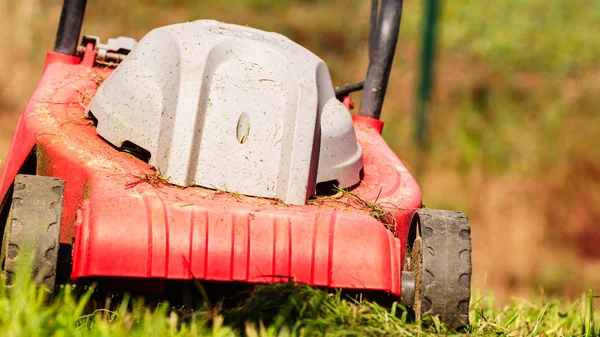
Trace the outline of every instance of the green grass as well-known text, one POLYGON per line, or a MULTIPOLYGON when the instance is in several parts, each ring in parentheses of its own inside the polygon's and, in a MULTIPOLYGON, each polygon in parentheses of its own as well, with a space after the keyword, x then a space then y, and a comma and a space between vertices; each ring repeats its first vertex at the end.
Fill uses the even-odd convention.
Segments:
POLYGON ((534 0, 492 1, 466 0, 458 2, 445 2, 445 15, 442 25, 442 41, 444 45, 458 51, 467 51, 480 55, 501 69, 508 67, 515 69, 539 70, 563 73, 574 71, 579 67, 597 62, 600 58, 600 40, 595 37, 600 25, 600 3, 596 1, 579 0, 561 1, 534 0))
MULTIPOLYGON (((63 287, 59 295, 50 300, 33 286, 26 273, 17 272, 17 279, 9 290, 5 285, 4 279, 0 279, 0 336, 92 336, 96 337, 105 336, 235 336, 239 335, 256 336, 429 336, 452 334, 435 318, 426 318, 423 325, 408 321, 410 314, 397 302, 386 308, 357 296, 351 297, 340 292, 331 292, 302 285, 287 283, 259 286, 249 294, 239 306, 224 308, 217 304, 212 306, 205 304, 194 310, 172 307, 166 302, 153 302, 145 305, 143 299, 132 299, 126 295, 104 309, 92 301, 92 290, 80 291, 83 295, 76 296, 73 288, 69 286, 63 287)), ((510 305, 499 309, 494 305, 493 297, 474 296, 471 311, 471 325, 465 334, 472 335, 534 336, 541 335, 564 336, 600 336, 598 314, 593 305, 593 295, 591 291, 579 300, 569 304, 541 298, 533 302, 525 300, 516 300, 510 305)), ((20 272, 27 269, 20 265, 20 272)))
MULTIPOLYGON (((207 310, 183 314, 165 303, 146 308, 141 301, 130 302, 126 297, 117 309, 110 311, 102 309, 86 313, 88 295, 76 300, 68 289, 47 305, 43 296, 32 287, 22 288, 0 299, 0 335, 5 336, 231 336, 240 335, 243 331, 249 336, 381 336, 387 335, 424 336, 452 334, 436 318, 427 320, 428 328, 407 321, 406 311, 399 306, 384 308, 375 303, 365 300, 346 298, 340 292, 332 294, 305 286, 289 284, 278 284, 258 287, 243 306, 230 311, 207 310)), ((510 305, 500 309, 495 308, 491 299, 485 298, 477 300, 471 311, 472 325, 465 334, 474 335, 536 336, 540 335, 567 336, 575 335, 599 336, 597 314, 592 307, 591 294, 571 304, 566 304, 556 300, 540 299, 536 301, 516 300, 510 305)))

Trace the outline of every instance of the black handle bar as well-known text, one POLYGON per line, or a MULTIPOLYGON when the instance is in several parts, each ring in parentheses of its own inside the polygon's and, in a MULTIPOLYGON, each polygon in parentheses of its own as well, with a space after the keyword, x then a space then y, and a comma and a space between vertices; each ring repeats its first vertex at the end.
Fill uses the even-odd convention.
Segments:
POLYGON ((75 55, 77 48, 85 11, 87 0, 64 0, 58 27, 54 49, 55 52, 71 55, 75 55))

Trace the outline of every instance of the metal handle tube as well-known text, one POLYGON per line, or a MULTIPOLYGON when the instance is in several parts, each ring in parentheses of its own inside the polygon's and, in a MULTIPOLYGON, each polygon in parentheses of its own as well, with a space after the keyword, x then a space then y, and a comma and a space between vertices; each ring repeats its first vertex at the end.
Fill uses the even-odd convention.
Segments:
POLYGON ((364 86, 364 81, 360 82, 344 86, 345 87, 339 87, 335 89, 335 94, 337 98, 341 100, 342 99, 346 96, 347 96, 351 93, 357 91, 362 90, 364 86))
POLYGON ((77 48, 85 11, 87 0, 64 0, 58 26, 55 44, 54 51, 62 54, 75 55, 77 48))
POLYGON ((360 115, 371 117, 379 119, 387 86, 400 28, 403 0, 382 0, 381 7, 377 27, 377 45, 374 50, 374 56, 369 65, 361 100, 361 104, 359 110, 360 115))

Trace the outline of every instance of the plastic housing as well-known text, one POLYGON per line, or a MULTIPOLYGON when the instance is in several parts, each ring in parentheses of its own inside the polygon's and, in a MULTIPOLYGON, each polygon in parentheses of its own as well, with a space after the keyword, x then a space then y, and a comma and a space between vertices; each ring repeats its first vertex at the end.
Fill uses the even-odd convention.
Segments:
POLYGON ((195 185, 248 195, 279 199, 288 204, 303 204, 314 194, 317 182, 336 180, 342 189, 360 182, 359 174, 362 167, 362 151, 357 142, 350 114, 336 98, 328 70, 324 62, 311 52, 281 35, 241 26, 202 20, 159 28, 147 34, 99 89, 88 108, 98 120, 97 133, 117 147, 129 141, 149 151, 151 155, 150 161, 170 183, 182 186, 195 185))

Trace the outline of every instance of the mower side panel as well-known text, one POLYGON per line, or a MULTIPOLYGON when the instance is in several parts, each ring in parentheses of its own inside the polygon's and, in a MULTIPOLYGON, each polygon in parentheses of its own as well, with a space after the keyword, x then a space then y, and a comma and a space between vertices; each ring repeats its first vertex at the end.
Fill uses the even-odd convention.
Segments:
POLYGON ((351 192, 366 201, 376 202, 394 215, 397 222, 388 229, 365 210, 334 198, 328 198, 303 206, 289 206, 275 200, 242 196, 198 187, 181 188, 164 183, 150 165, 112 147, 98 136, 92 121, 85 119, 84 110, 101 80, 110 74, 110 70, 54 62, 48 65, 38 88, 23 115, 2 178, 2 195, 6 193, 19 167, 34 146, 37 150, 38 174, 57 177, 66 181, 60 242, 73 244, 73 280, 92 277, 128 277, 137 278, 202 279, 224 281, 271 282, 291 280, 319 286, 379 290, 400 294, 400 277, 410 220, 415 210, 421 206, 421 194, 415 181, 402 163, 387 146, 376 127, 359 119, 354 120, 357 139, 363 149, 364 179, 351 192))
MULTIPOLYGON (((60 101, 64 98, 81 94, 75 91, 62 91, 63 95, 53 96, 54 89, 61 84, 64 78, 68 76, 73 69, 84 67, 72 67, 79 63, 79 58, 54 52, 48 52, 44 68, 44 75, 40 81, 33 96, 19 119, 0 178, 0 201, 4 200, 17 175, 20 171, 28 156, 34 149, 39 138, 45 136, 51 136, 55 125, 48 125, 56 122, 49 114, 54 110, 47 107, 52 101, 62 105, 70 100, 60 101), (55 70, 46 75, 45 72, 50 65, 55 65, 55 70)), ((73 212, 71 217, 67 213, 67 219, 71 219, 71 229, 67 235, 61 235, 65 240, 60 242, 71 243, 74 214, 73 212)))
POLYGON ((35 137, 28 129, 27 125, 23 120, 23 116, 21 116, 18 121, 17 128, 12 140, 2 173, 0 177, 0 202, 6 198, 8 192, 14 181, 15 177, 19 172, 29 154, 33 149, 35 145, 35 137))
MULTIPOLYGON (((36 109, 37 94, 38 90, 45 87, 47 82, 53 81, 51 78, 42 78, 34 95, 30 101, 21 117, 19 118, 15 133, 13 137, 5 163, 4 168, 0 176, 0 200, 4 199, 11 185, 13 184, 15 176, 19 173, 27 157, 34 148, 36 139, 35 130, 32 129, 31 124, 35 120, 31 117, 32 111, 36 109)), ((52 52, 47 54, 44 72, 48 65, 53 63, 74 64, 78 63, 79 59, 69 55, 65 55, 52 52)))

